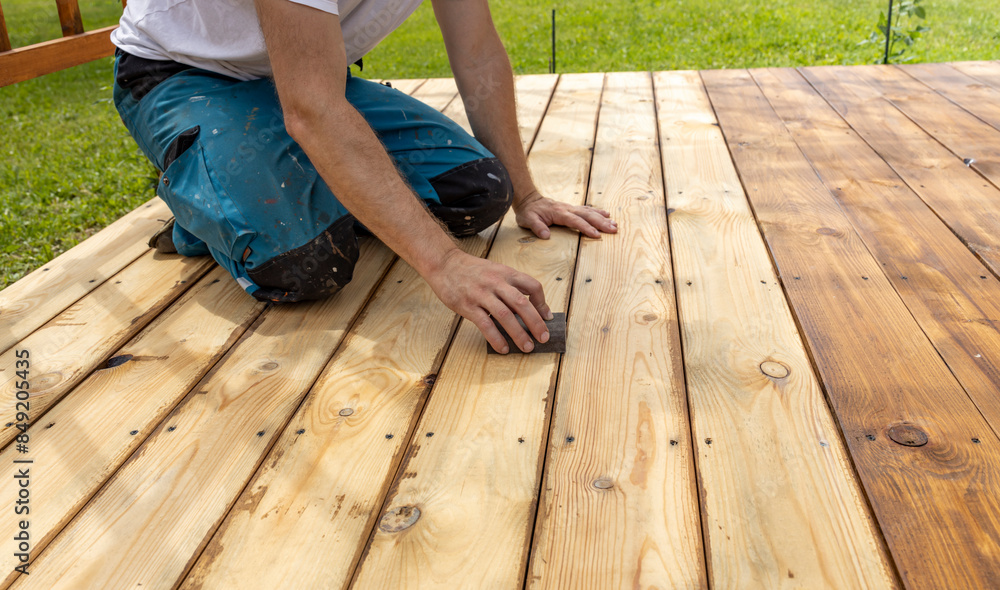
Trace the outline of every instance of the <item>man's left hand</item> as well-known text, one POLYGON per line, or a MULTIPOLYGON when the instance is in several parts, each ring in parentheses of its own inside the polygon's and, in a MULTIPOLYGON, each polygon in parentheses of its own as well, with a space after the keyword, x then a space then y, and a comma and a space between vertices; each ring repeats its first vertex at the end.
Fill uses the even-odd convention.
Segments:
POLYGON ((536 191, 534 191, 515 204, 516 220, 519 226, 529 229, 539 238, 548 239, 551 234, 548 226, 559 225, 578 230, 585 236, 598 239, 601 233, 616 233, 618 228, 616 222, 610 218, 610 213, 604 210, 588 206, 580 206, 570 205, 544 197, 536 191))

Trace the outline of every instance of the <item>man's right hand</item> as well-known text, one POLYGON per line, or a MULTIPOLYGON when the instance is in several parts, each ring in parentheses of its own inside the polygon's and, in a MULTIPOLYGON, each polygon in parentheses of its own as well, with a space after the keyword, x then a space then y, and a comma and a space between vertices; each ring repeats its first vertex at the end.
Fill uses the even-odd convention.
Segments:
POLYGON ((437 296, 451 309, 473 323, 483 334, 493 349, 502 354, 509 352, 508 345, 491 318, 495 318, 523 352, 530 352, 533 348, 533 341, 518 322, 515 314, 521 318, 536 340, 543 343, 549 340, 549 332, 543 320, 553 319, 552 313, 545 301, 541 284, 533 278, 512 268, 467 254, 459 249, 450 249, 442 258, 438 268, 425 273, 425 277, 437 296))

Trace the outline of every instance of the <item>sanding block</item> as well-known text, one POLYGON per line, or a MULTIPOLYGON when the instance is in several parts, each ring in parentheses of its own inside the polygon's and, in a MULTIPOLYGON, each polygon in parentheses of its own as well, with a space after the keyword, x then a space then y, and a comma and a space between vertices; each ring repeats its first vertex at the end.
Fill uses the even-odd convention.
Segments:
MULTIPOLYGON (((565 353, 566 347, 566 318, 565 313, 553 313, 553 319, 545 322, 549 332, 549 341, 541 343, 534 339, 519 316, 514 316, 532 339, 534 347, 531 353, 565 353)), ((493 318, 494 323, 506 341, 511 353, 521 353, 521 351, 497 320, 493 318)), ((488 352, 492 354, 499 354, 487 343, 488 352)))

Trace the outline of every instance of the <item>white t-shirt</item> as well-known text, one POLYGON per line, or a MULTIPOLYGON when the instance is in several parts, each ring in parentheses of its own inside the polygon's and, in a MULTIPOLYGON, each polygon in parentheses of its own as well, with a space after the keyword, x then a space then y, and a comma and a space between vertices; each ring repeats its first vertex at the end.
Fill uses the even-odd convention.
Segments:
MULTIPOLYGON (((271 76, 271 69, 253 0, 129 0, 118 27, 111 35, 114 44, 129 54, 152 60, 170 60, 245 80, 271 76)), ((349 64, 357 61, 403 22, 418 7, 422 0, 288 0, 339 16, 349 64)))

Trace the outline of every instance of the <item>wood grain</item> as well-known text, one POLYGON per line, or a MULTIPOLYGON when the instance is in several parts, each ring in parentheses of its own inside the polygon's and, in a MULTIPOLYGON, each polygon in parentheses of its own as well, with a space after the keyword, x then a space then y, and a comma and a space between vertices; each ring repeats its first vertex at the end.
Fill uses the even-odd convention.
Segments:
MULTIPOLYGON (((413 428, 428 395, 458 318, 438 300, 429 286, 410 266, 398 260, 336 356, 324 371, 270 453, 184 581, 183 589, 231 587, 250 588, 346 587, 377 518, 388 484, 392 481, 413 428)), ((487 248, 495 227, 474 238, 462 242, 466 250, 480 256, 487 248)))
POLYGON ((33 420, 38 420, 53 405, 182 294, 215 263, 209 257, 191 258, 149 252, 74 304, 0 356, 0 446, 8 443, 20 432, 13 424, 16 413, 15 384, 20 381, 15 374, 15 355, 17 350, 28 350, 31 356, 30 411, 33 420))
MULTIPOLYGON (((425 281, 405 262, 397 261, 343 344, 342 352, 329 364, 267 458, 185 580, 182 588, 242 587, 346 587, 378 516, 386 492, 396 472, 459 319, 439 301, 425 281)), ((467 252, 480 256, 486 253, 497 226, 460 243, 467 252)), ((526 99, 519 114, 529 138, 540 121, 542 113, 526 99)))
POLYGON ((534 141, 540 126, 541 117, 545 112, 553 95, 553 90, 558 80, 558 74, 544 74, 542 75, 516 76, 515 83, 519 130, 523 145, 526 153, 534 141))
POLYGON ((949 65, 964 73, 975 78, 979 82, 984 83, 996 89, 1000 89, 1000 62, 992 61, 977 61, 973 62, 954 62, 949 65))
POLYGON ((853 588, 887 588, 897 584, 889 556, 859 487, 844 444, 810 362, 697 72, 655 74, 661 150, 684 350, 684 361, 703 507, 702 518, 713 588, 733 588, 752 580, 761 587, 853 588))
POLYGON ((0 54, 0 87, 5 86, 113 55, 115 48, 110 39, 110 35, 117 25, 107 27, 72 36, 15 49, 0 54))
MULTIPOLYGON (((275 587, 389 587, 651 586, 663 580, 675 586, 887 587, 896 573, 907 588, 993 588, 1000 574, 1000 440, 982 415, 990 416, 996 283, 990 272, 972 276, 970 259, 928 207, 996 273, 1000 191, 993 186, 998 132, 969 112, 897 67, 803 69, 812 89, 792 71, 704 72, 711 106, 692 72, 655 75, 683 351, 678 349, 670 282, 648 284, 670 255, 663 231, 663 206, 641 189, 658 191, 648 74, 611 75, 599 118, 602 75, 563 76, 550 106, 544 93, 523 99, 538 77, 518 78, 520 107, 547 113, 529 161, 542 192, 578 204, 585 195, 616 210, 622 233, 583 243, 576 271, 577 234, 559 229, 545 242, 504 221, 492 257, 540 277, 555 311, 567 308, 572 276, 577 275, 564 374, 553 355, 487 357, 480 333, 463 321, 449 346, 454 314, 442 313, 412 270, 399 263, 346 339, 347 329, 394 257, 368 241, 363 255, 378 262, 353 294, 320 304, 269 308, 233 345, 258 306, 207 261, 157 256, 143 242, 159 223, 147 207, 128 215, 142 230, 121 221, 70 252, 0 293, 0 342, 17 332, 0 351, 0 395, 11 401, 12 352, 27 342, 33 349, 32 409, 39 478, 32 482, 36 562, 14 587, 275 587), (691 481, 676 458, 693 455, 698 470, 703 542, 686 534, 695 513, 658 508, 684 491, 663 481, 691 481), (818 388, 824 389, 898 573, 872 531, 818 388), (695 441, 678 428, 677 368, 684 355, 695 441), (653 558, 700 542, 709 559, 672 566, 653 558), (783 287, 819 380, 811 375, 778 289, 783 287), (112 369, 102 363, 111 354, 134 358, 112 369), (763 258, 759 228, 776 268, 763 258), (581 359, 599 349, 609 358, 581 359), (643 356, 662 349, 656 364, 643 356)), ((452 79, 420 84, 429 100, 465 122, 452 79)), ((952 65, 993 89, 997 63, 952 65)))
POLYGON ((570 311, 572 325, 556 391, 549 448, 529 571, 530 588, 701 588, 707 584, 698 513, 698 501, 671 270, 662 181, 657 146, 652 82, 649 73, 608 74, 603 93, 587 203, 610 211, 619 224, 619 234, 582 242, 570 311))
POLYGON ((84 28, 80 11, 77 0, 56 0, 57 9, 60 21, 63 37, 67 37, 84 33, 84 28))
POLYGON ((432 78, 426 80, 419 88, 419 93, 415 91, 414 96, 418 96, 422 102, 442 112, 458 94, 457 86, 453 78, 432 78))
POLYGON ((922 128, 949 149, 962 161, 966 162, 1000 189, 1000 131, 985 125, 981 119, 935 92, 929 92, 926 86, 912 78, 898 68, 880 68, 876 66, 858 67, 856 72, 864 76, 866 81, 881 92, 884 97, 922 128))
MULTIPOLYGON (((32 559, 38 554, 145 439, 238 338, 265 306, 245 294, 226 272, 216 267, 131 341, 115 353, 115 367, 96 370, 30 428, 30 457, 43 473, 31 485, 31 504, 40 508, 31 512, 32 559)), ((7 574, 0 587, 6 587, 19 575, 13 568, 19 565, 12 552, 0 553, 0 565, 7 574)), ((19 483, 10 477, 0 481, 0 497, 16 498, 19 483)), ((0 532, 11 539, 19 532, 17 519, 0 519, 0 532)), ((11 444, 0 455, 7 463, 22 457, 11 444)))
MULTIPOLYGON (((938 217, 809 85, 795 70, 753 70, 754 78, 826 186, 837 195, 838 203, 920 326, 996 433, 1000 430, 1000 335, 994 320, 1000 318, 1000 282, 938 217)), ((994 200, 989 210, 1000 216, 1000 200, 994 200)), ((990 239, 1000 247, 999 235, 990 239)), ((974 215, 982 215, 981 211, 969 211, 974 215)))
MULTIPOLYGON (((556 355, 486 355, 483 337, 471 323, 462 321, 431 395, 384 505, 383 515, 413 514, 412 506, 420 510, 420 518, 406 529, 391 525, 376 528, 354 580, 355 588, 455 587, 456 581, 469 588, 520 588, 523 583, 531 528, 536 506, 549 407, 558 359, 556 355)), ((599 74, 562 75, 528 160, 539 190, 554 199, 583 204, 603 76, 599 74)), ((538 240, 517 226, 511 214, 504 219, 489 258, 529 273, 541 282, 553 311, 565 311, 579 234, 555 228, 549 240, 538 240)))
POLYGON ((882 96, 881 92, 867 83, 866 76, 848 68, 802 68, 801 73, 851 127, 893 170, 951 229, 995 274, 1000 274, 1000 191, 917 125, 882 96))
POLYGON ((989 588, 1000 575, 1000 498, 994 493, 1000 483, 1000 442, 931 345, 808 162, 799 151, 747 71, 715 71, 702 74, 728 144, 820 376, 869 499, 906 587, 989 588), (887 433, 903 423, 928 435, 928 444, 912 447, 894 442, 887 433))
POLYGON ((171 214, 160 198, 154 198, 111 224, 101 231, 42 266, 0 292, 0 351, 5 351, 60 313, 81 297, 99 287, 108 279, 142 255, 149 252, 148 238, 171 214))
POLYGON ((989 86, 947 64, 929 64, 911 64, 897 67, 907 74, 924 84, 949 100, 1000 131, 1000 89, 989 86))
POLYGON ((172 587, 179 581, 256 470, 306 392, 339 345, 347 329, 394 258, 388 249, 372 240, 363 240, 354 278, 342 291, 327 300, 269 308, 243 337, 163 422, 164 427, 158 428, 36 559, 32 575, 19 577, 14 588, 51 588, 172 587))

